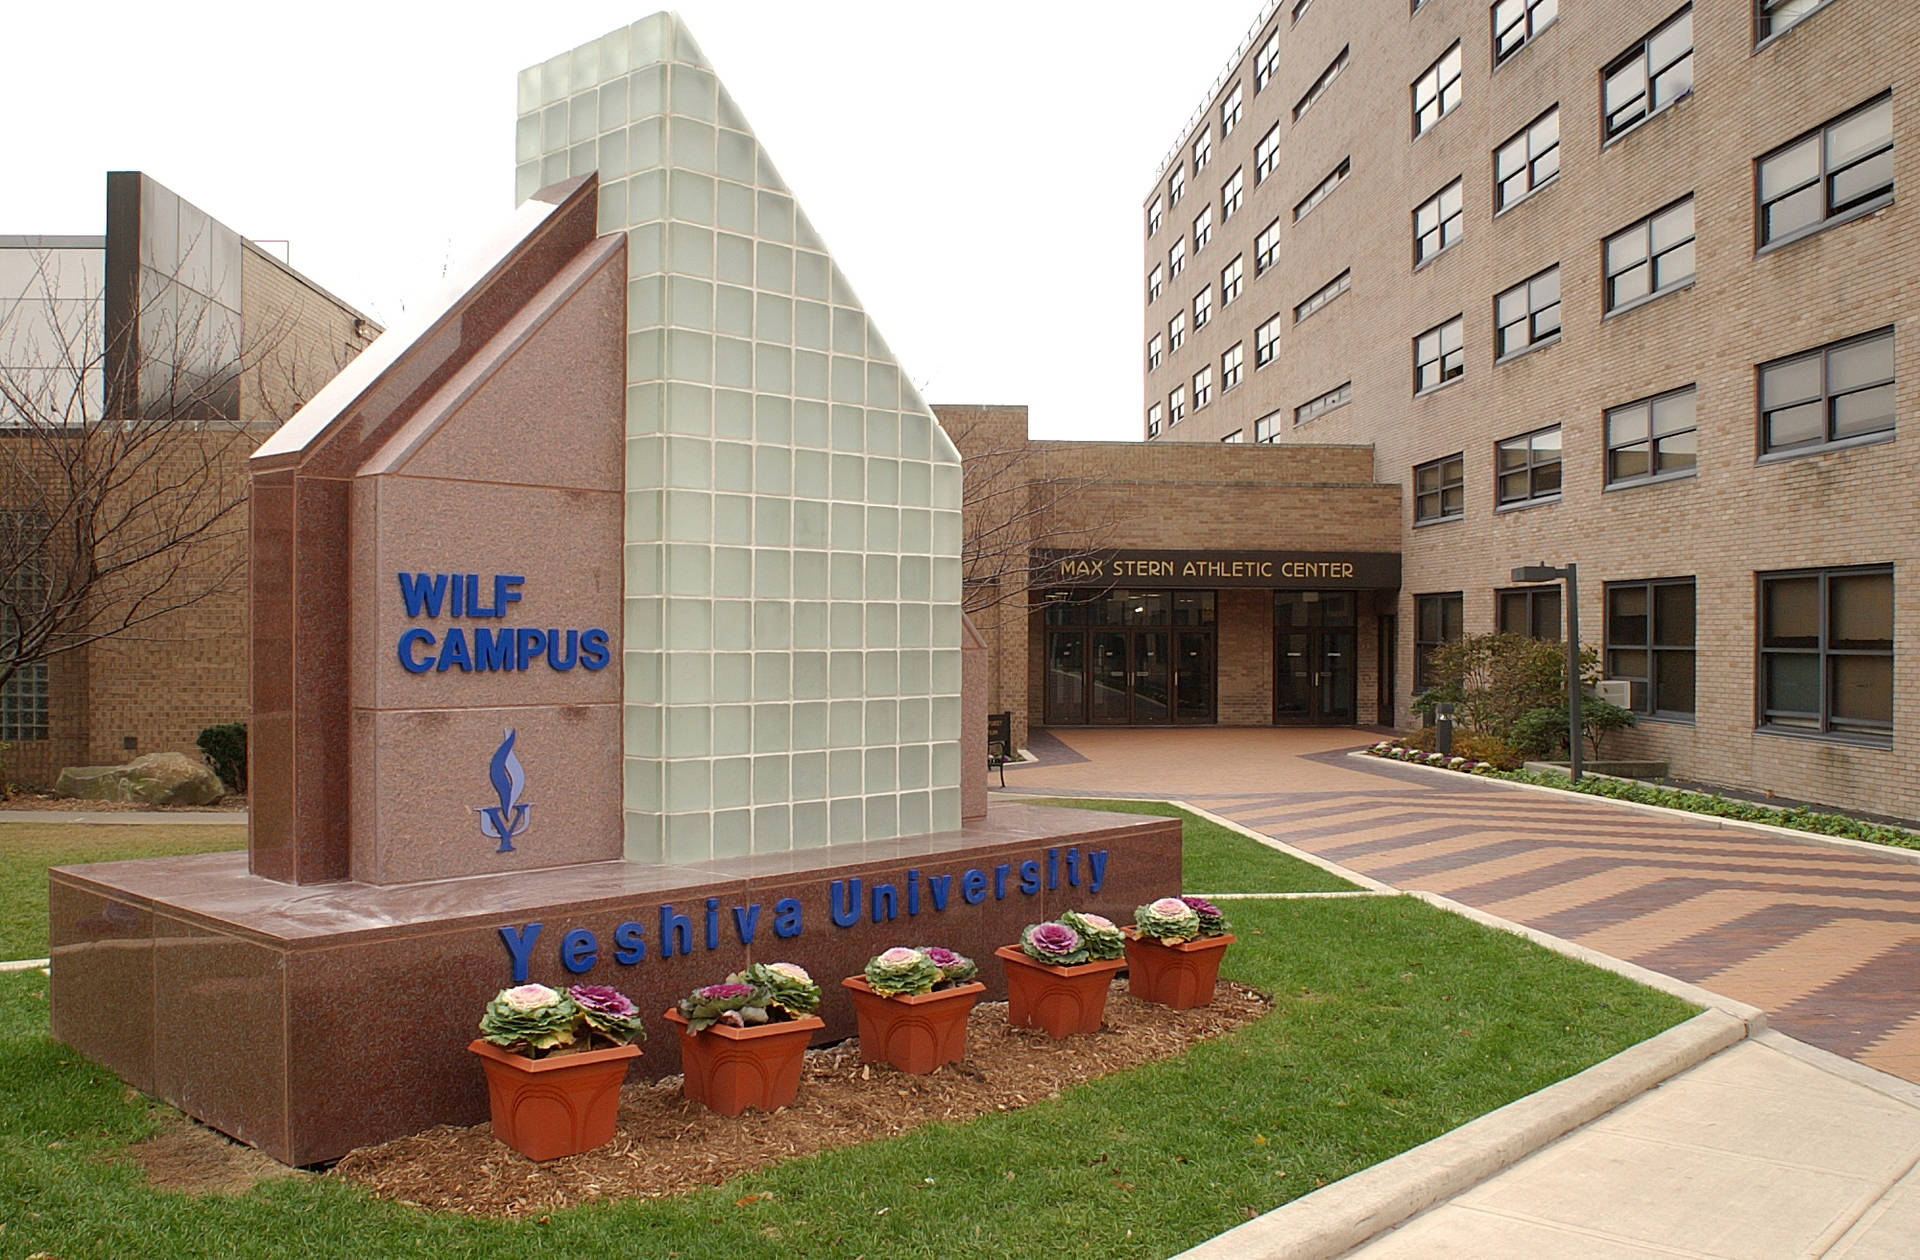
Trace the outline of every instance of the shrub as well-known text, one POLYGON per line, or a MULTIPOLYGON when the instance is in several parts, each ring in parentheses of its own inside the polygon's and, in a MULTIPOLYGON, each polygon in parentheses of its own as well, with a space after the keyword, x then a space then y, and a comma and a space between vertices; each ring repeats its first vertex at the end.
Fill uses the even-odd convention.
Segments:
POLYGON ((244 721, 205 728, 198 734, 196 745, 205 755, 210 766, 230 791, 237 794, 246 792, 248 763, 247 728, 244 721))
POLYGON ((1452 744, 1456 755, 1489 764, 1501 770, 1517 770, 1525 759, 1521 752, 1505 741, 1496 736, 1472 732, 1457 733, 1452 744))

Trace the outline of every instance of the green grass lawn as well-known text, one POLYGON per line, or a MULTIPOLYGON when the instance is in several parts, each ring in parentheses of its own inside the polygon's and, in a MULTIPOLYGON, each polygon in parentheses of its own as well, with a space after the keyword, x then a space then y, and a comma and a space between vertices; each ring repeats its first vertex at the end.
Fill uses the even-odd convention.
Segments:
POLYGON ((123 1150, 167 1113, 46 1038, 45 978, 34 972, 0 978, 0 1257, 21 1259, 43 1251, 66 1260, 127 1257, 669 1257, 1163 1257, 1575 1072, 1688 1017, 1685 1004, 1408 898, 1236 902, 1230 910, 1239 940, 1226 957, 1225 974, 1276 995, 1271 1016, 1182 1056, 1080 1087, 1028 1109, 810 1157, 683 1198, 590 1206, 515 1225, 423 1214, 321 1178, 266 1183, 240 1196, 191 1198, 148 1189, 123 1150))
POLYGON ((1243 835, 1165 802, 1128 799, 1083 799, 1051 798, 1030 800, 1025 803, 1182 818, 1183 822, 1182 891, 1201 893, 1354 891, 1356 886, 1316 866, 1267 847, 1243 835))
POLYGON ((168 856, 245 848, 246 827, 233 825, 83 824, 61 821, 58 814, 40 815, 55 821, 0 822, 0 961, 40 957, 47 955, 48 867, 135 858, 168 856))

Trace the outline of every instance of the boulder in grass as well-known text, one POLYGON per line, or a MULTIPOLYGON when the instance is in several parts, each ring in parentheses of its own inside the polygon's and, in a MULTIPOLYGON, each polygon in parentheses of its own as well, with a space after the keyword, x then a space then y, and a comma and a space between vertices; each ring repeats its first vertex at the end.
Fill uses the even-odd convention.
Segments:
POLYGON ((59 797, 157 805, 192 806, 212 804, 226 793, 220 779, 206 765, 180 752, 164 752, 144 755, 122 765, 66 767, 60 773, 53 792, 59 797))

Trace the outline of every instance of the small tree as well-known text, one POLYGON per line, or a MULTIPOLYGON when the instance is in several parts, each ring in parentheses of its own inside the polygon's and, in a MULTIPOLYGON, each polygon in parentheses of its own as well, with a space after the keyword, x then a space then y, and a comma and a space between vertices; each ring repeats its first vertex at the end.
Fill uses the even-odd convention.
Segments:
MULTIPOLYGON (((1453 703, 1459 724, 1466 730, 1495 738, 1533 756, 1552 755, 1564 747, 1569 728, 1566 681, 1566 649, 1563 643, 1506 633, 1467 636, 1437 648, 1430 659, 1436 683, 1414 699, 1414 710, 1430 717, 1439 703, 1453 703)), ((1599 676, 1598 649, 1585 646, 1580 655, 1583 731, 1597 758, 1605 734, 1633 724, 1632 714, 1593 696, 1590 689, 1599 676)))

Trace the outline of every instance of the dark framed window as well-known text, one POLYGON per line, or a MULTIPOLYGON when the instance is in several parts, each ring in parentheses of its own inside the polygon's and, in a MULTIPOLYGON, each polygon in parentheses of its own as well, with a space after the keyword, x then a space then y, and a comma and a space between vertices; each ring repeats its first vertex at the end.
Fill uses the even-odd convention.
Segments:
POLYGON ((1429 130, 1441 119, 1458 106, 1462 98, 1462 68, 1461 45, 1457 42, 1415 80, 1412 86, 1413 131, 1416 138, 1429 130))
POLYGON ((1756 43, 1763 42, 1787 31, 1819 9, 1824 8, 1831 0, 1756 0, 1756 43))
POLYGON ((1168 418, 1169 426, 1178 424, 1184 417, 1186 411, 1185 390, 1183 386, 1175 386, 1170 393, 1168 405, 1168 418))
POLYGON ((1557 177, 1560 168, 1558 108, 1557 104, 1503 144, 1495 152, 1494 167, 1496 213, 1516 203, 1557 177))
POLYGON ((1758 715, 1760 728, 1890 744, 1893 729, 1894 591, 1891 566, 1758 574, 1760 657, 1758 715))
POLYGON ((1314 314, 1350 289, 1351 272, 1347 269, 1294 308, 1294 322, 1297 324, 1314 314))
POLYGON ((1157 369, 1163 360, 1164 354, 1164 343, 1160 334, 1156 333, 1149 341, 1147 349, 1147 365, 1149 372, 1157 369))
POLYGON ((1888 328, 1761 365, 1758 370, 1761 451, 1766 454, 1813 449, 1833 443, 1893 432, 1895 424, 1894 329, 1888 328))
POLYGON ((1351 158, 1344 158, 1328 176, 1294 207, 1293 218, 1296 223, 1301 220, 1329 196, 1349 175, 1351 167, 1351 158))
POLYGON ((1259 326, 1255 331, 1255 353, 1256 369, 1267 367, 1275 359, 1281 326, 1280 316, 1276 315, 1259 326))
POLYGON ((1608 312, 1627 308, 1677 290, 1693 280, 1695 273, 1694 199, 1691 195, 1612 235, 1604 241, 1605 301, 1608 312))
POLYGON ((1212 313, 1212 286, 1204 287, 1196 293, 1193 303, 1193 329, 1197 333, 1210 321, 1212 313))
MULTIPOLYGON (((50 737, 50 682, 48 662, 44 659, 21 664, 0 690, 0 740, 11 742, 43 741, 50 737)), ((16 641, 21 629, 15 611, 46 607, 50 591, 46 568, 37 560, 29 559, 19 564, 6 583, 5 611, 0 614, 0 630, 10 642, 16 641)), ((4 526, 16 553, 42 548, 51 528, 47 516, 33 512, 11 511, 4 513, 4 526)))
POLYGON ((1296 24, 1310 7, 1312 0, 1296 0, 1291 11, 1290 23, 1296 24))
POLYGON ((1414 390, 1416 394, 1439 386, 1464 374, 1464 323, 1462 315, 1419 335, 1414 341, 1414 390))
POLYGON ((1280 220, 1276 218, 1255 239, 1256 263, 1256 277, 1263 274, 1277 262, 1281 228, 1280 220))
POLYGON ((1349 402, 1351 398, 1351 381, 1344 383, 1332 390, 1295 408, 1294 413, 1294 423, 1296 427, 1306 423, 1349 402))
POLYGON ((1212 157, 1212 141, 1210 128, 1204 127, 1192 145, 1193 173, 1197 176, 1202 172, 1212 157))
POLYGON ((1696 390, 1690 386, 1612 408, 1605 413, 1606 453, 1605 483, 1610 487, 1694 475, 1697 457, 1696 390))
MULTIPOLYGON (((1256 56, 1255 65, 1255 76, 1256 94, 1265 88, 1275 74, 1280 50, 1280 38, 1277 28, 1262 46, 1256 56)), ((1296 12, 1294 20, 1298 21, 1296 12)))
POLYGON ((1348 65, 1350 45, 1340 51, 1293 108, 1292 119, 1296 124, 1325 93, 1348 65))
POLYGON ((1223 353, 1221 365, 1221 389, 1223 393, 1231 390, 1241 383, 1243 376, 1244 352, 1244 343, 1236 343, 1223 353))
POLYGON ((1184 311, 1177 312, 1169 321, 1168 330, 1168 342, 1169 352, 1177 352, 1184 343, 1186 332, 1186 316, 1184 311))
POLYGON ((1693 86, 1693 38, 1691 5, 1687 6, 1608 66, 1603 73, 1603 133, 1606 140, 1614 139, 1691 93, 1693 86))
POLYGON ((1554 22, 1557 17, 1558 0, 1496 0, 1490 9, 1493 38, 1493 61, 1496 66, 1504 62, 1554 22))
POLYGON ((1555 265, 1501 293, 1495 298, 1496 360, 1520 353, 1558 338, 1561 331, 1561 305, 1559 266, 1555 265))
POLYGON ((1464 518, 1464 453, 1455 454, 1416 466, 1413 471, 1414 524, 1419 525, 1464 518))
POLYGON ((1254 428, 1254 440, 1258 443, 1271 443, 1277 440, 1281 431, 1281 421, 1284 414, 1280 411, 1274 411, 1257 419, 1254 428))
POLYGON ((1213 371, 1211 363, 1198 370, 1192 378, 1193 407, 1196 412, 1210 404, 1213 394, 1213 371))
POLYGON ((1607 583, 1604 592, 1606 612, 1604 658, 1606 676, 1630 683, 1630 710, 1643 716, 1692 719, 1695 712, 1696 668, 1696 599, 1694 578, 1607 583))
POLYGON ((1432 658, 1435 650, 1448 643, 1460 641, 1464 633, 1464 598, 1462 592, 1415 595, 1414 675, 1413 688, 1416 693, 1425 690, 1434 684, 1432 658))
POLYGON ((1413 218, 1414 242, 1414 262, 1416 266, 1457 243, 1463 233, 1463 180, 1456 179, 1415 210, 1413 218))
POLYGON ((1168 260, 1168 272, 1169 278, 1177 278, 1184 269, 1187 253, 1185 235, 1176 238, 1169 249, 1168 260))
POLYGON ((1222 187, 1222 223, 1229 221, 1242 205, 1244 197, 1243 188, 1243 168, 1237 168, 1222 187))
POLYGON ((1243 429, 1236 429, 1219 439, 1222 443, 1233 444, 1243 444, 1245 440, 1243 429))
POLYGON ((1148 409, 1147 418, 1147 436, 1151 438, 1157 436, 1162 429, 1164 412, 1161 404, 1155 403, 1148 409))
POLYGON ((1157 300, 1163 291, 1164 275, 1162 267, 1157 263, 1148 276, 1147 291, 1149 304, 1157 300))
POLYGON ((1277 122, 1256 145, 1255 153, 1256 163, 1256 185, 1265 180, 1277 167, 1280 138, 1279 124, 1277 122))
POLYGON ((1235 86, 1226 98, 1222 101, 1221 110, 1222 139, 1227 138, 1238 124, 1242 116, 1242 107, 1243 95, 1241 83, 1236 82, 1235 86))
POLYGON ((1560 496, 1562 480, 1562 435, 1560 427, 1556 425, 1504 440, 1496 444, 1497 505, 1504 506, 1555 499, 1560 496))
POLYGON ((1755 172, 1758 203, 1758 244, 1763 247, 1805 235, 1828 223, 1870 212, 1893 200, 1894 180, 1891 94, 1886 94, 1829 122, 1758 159, 1755 172))
POLYGON ((1163 220, 1164 202, 1160 195, 1156 195, 1150 204, 1147 217, 1147 230, 1150 237, 1159 231, 1163 220))
POLYGON ((1211 240, 1213 227, 1212 205, 1208 204, 1193 221, 1193 252, 1197 256, 1211 240))
POLYGON ((1496 626, 1498 631, 1546 641, 1562 642, 1561 591, 1558 586, 1542 585, 1496 590, 1496 626))
POLYGON ((1169 209, 1178 205, 1184 195, 1186 184, 1184 165, 1177 164, 1174 169, 1170 178, 1169 187, 1168 203, 1169 209))
POLYGON ((1243 255, 1236 255, 1221 272, 1221 304, 1223 309, 1239 297, 1243 290, 1243 255))

